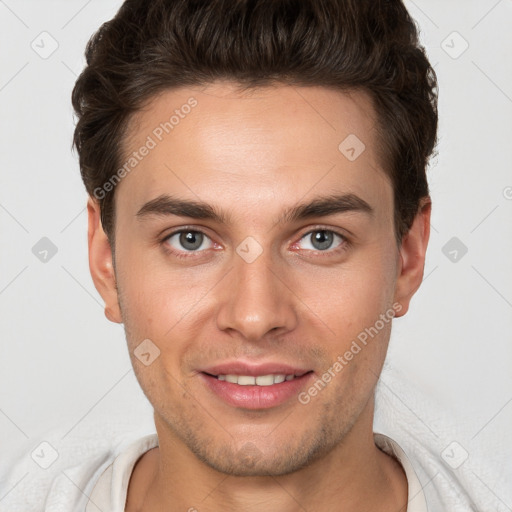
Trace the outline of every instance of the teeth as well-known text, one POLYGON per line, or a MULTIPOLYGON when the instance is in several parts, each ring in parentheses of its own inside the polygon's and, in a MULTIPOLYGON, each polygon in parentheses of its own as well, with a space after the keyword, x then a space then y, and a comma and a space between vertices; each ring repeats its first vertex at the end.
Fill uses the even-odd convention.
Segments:
POLYGON ((253 376, 238 376, 238 378, 235 376, 231 376, 235 379, 237 379, 237 383, 240 385, 255 385, 257 379, 253 376))
POLYGON ((281 383, 285 381, 286 375, 282 374, 279 374, 274 376, 274 383, 281 383))
POLYGON ((295 378, 295 375, 273 374, 260 376, 254 377, 255 376, 236 375, 219 375, 216 377, 220 380, 240 385, 249 385, 268 386, 286 381, 289 381, 295 378))

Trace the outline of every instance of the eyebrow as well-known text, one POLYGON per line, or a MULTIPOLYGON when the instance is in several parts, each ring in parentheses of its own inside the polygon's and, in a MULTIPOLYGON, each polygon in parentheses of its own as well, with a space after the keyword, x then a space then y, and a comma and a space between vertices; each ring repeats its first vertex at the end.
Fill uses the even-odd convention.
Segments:
MULTIPOLYGON (((291 223, 302 220, 349 212, 359 212, 373 217, 374 210, 365 200, 352 193, 345 193, 318 197, 307 203, 302 203, 287 209, 280 216, 277 223, 291 223)), ((150 216, 165 216, 172 215, 197 219, 211 220, 221 224, 228 224, 229 216, 212 205, 203 202, 181 199, 164 194, 144 204, 135 215, 141 219, 150 216)))

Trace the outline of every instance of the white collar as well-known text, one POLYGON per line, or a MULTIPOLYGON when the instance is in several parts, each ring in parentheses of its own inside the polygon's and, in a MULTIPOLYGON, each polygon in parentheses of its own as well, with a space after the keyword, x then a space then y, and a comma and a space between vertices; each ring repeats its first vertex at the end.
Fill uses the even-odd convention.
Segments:
MULTIPOLYGON (((99 477, 91 493, 85 512, 97 512, 97 510, 108 510, 112 512, 124 512, 129 481, 136 462, 144 453, 158 445, 158 434, 154 433, 138 439, 130 444, 126 449, 121 452, 99 477)), ((425 496, 420 482, 407 456, 398 443, 384 434, 374 433, 374 439, 377 446, 384 452, 398 460, 404 470, 408 483, 408 505, 407 512, 428 512, 425 496)))
POLYGON ((428 512, 428 509, 424 492, 421 484, 410 461, 404 451, 396 441, 385 435, 380 433, 374 433, 374 439, 377 446, 384 452, 398 460, 405 472, 408 484, 408 503, 407 512, 428 512))

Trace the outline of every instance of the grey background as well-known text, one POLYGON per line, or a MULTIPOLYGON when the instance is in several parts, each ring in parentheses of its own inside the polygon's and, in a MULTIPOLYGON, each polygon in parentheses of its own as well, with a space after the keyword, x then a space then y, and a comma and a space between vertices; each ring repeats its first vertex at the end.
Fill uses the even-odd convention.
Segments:
MULTIPOLYGON (((73 120, 69 94, 84 63, 83 53, 87 40, 100 24, 113 16, 121 2, 109 0, 70 1, 0 0, 0 346, 0 446, 4 463, 20 451, 35 448, 42 439, 50 439, 55 447, 72 432, 87 436, 89 425, 105 422, 105 435, 152 431, 151 409, 133 376, 121 326, 112 324, 104 318, 102 302, 90 278, 87 260, 85 193, 79 174, 76 155, 71 152, 73 120)), ((440 87, 440 124, 438 156, 432 160, 429 175, 433 203, 432 230, 423 284, 405 317, 395 321, 387 364, 400 369, 469 432, 466 447, 475 435, 482 439, 509 435, 512 422, 512 111, 512 0, 409 0, 405 3, 421 28, 421 38, 438 75, 440 87)), ((509 442, 500 453, 489 454, 498 461, 512 460, 512 449, 509 442)))

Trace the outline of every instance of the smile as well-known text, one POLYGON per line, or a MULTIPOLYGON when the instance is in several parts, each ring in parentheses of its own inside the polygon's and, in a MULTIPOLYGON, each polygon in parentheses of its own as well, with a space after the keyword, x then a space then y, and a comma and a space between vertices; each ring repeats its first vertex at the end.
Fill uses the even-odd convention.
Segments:
POLYGON ((299 375, 287 374, 244 375, 228 374, 214 375, 204 372, 198 374, 209 392, 226 404, 239 408, 252 410, 273 408, 291 401, 298 404, 296 398, 301 391, 307 387, 314 376, 313 370, 299 375))

